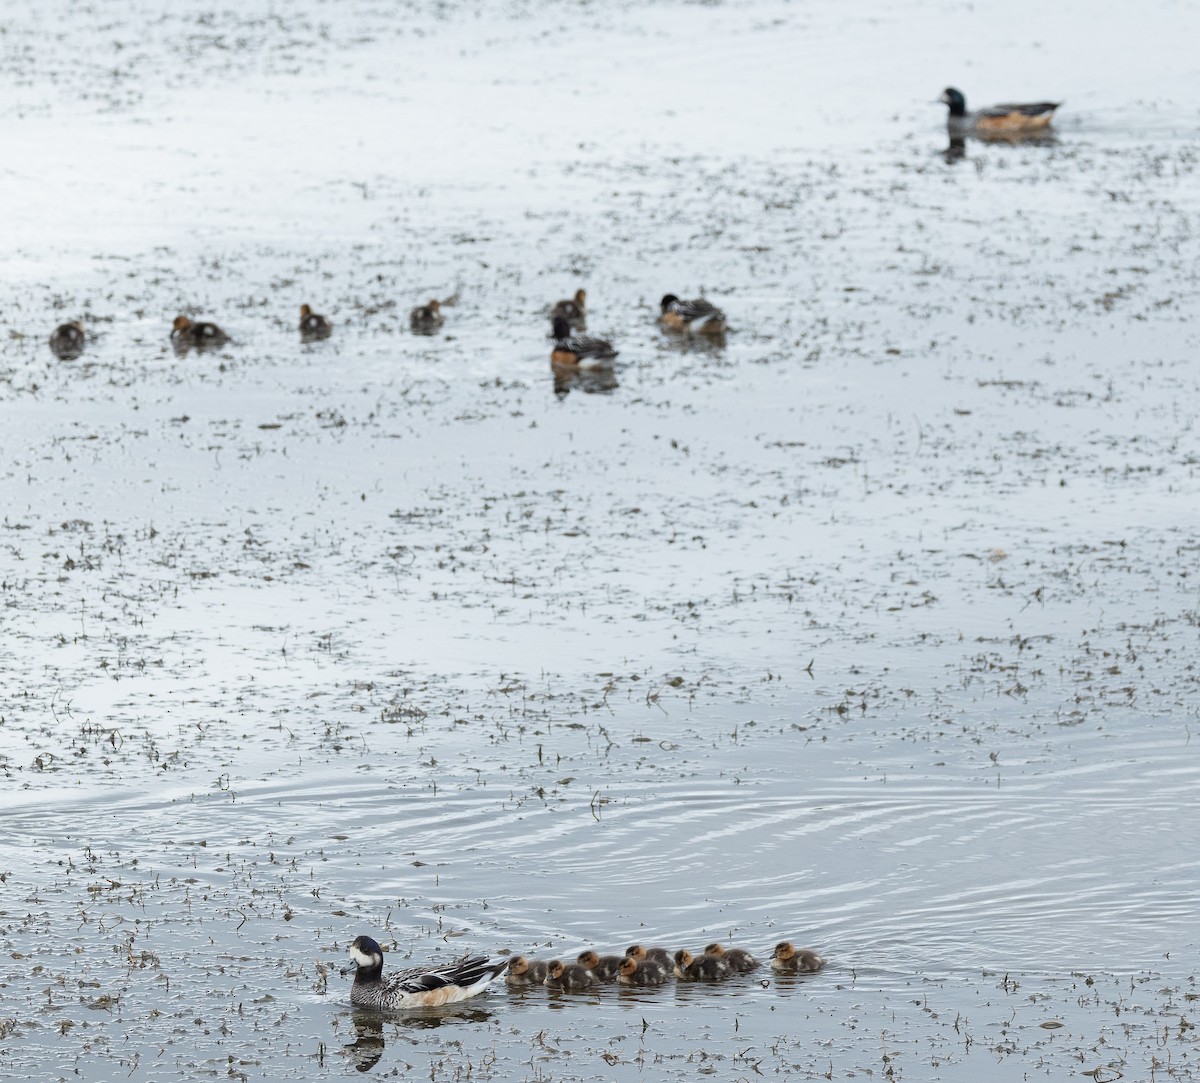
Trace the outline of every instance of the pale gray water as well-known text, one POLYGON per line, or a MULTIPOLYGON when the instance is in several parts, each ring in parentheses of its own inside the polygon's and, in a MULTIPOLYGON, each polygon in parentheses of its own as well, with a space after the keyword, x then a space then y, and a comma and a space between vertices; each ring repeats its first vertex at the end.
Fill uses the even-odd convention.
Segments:
POLYGON ((750 3, 603 5, 244 5, 208 16, 122 5, 22 5, 1 35, 8 258, 0 264, 0 565, 4 829, 0 839, 0 1062, 6 1075, 67 1079, 334 1078, 357 1073, 534 1080, 888 1076, 896 1079, 1193 1078, 1197 887, 1196 540, 1197 83, 1194 11, 1162 2, 1131 9, 750 3), (478 950, 567 955, 644 940, 696 947, 718 936, 761 950, 786 936, 821 949, 832 962, 818 977, 572 999, 497 991, 459 1015, 380 1021, 351 1012, 337 965, 356 932, 376 934, 404 961, 478 950), (978 105, 1012 96, 1067 98, 1052 146, 969 145, 949 164, 939 91, 951 81, 978 105), (591 295, 590 329, 621 349, 613 383, 553 388, 543 307, 582 283, 591 295), (734 328, 723 349, 682 348, 653 325, 665 290, 719 300, 734 328), (165 335, 179 310, 218 320, 236 339, 221 353, 176 358, 165 335), (60 363, 44 341, 56 322, 79 316, 94 336, 82 359, 60 363), (408 307, 458 292, 441 336, 409 335, 408 307), (301 347, 294 325, 303 300, 336 321, 330 341, 301 347))

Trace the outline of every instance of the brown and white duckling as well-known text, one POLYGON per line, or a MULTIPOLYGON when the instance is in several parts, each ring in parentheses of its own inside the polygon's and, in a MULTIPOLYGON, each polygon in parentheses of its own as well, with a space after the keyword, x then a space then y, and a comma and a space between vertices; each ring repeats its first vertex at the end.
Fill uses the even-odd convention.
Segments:
POLYGON ((228 336, 216 323, 201 321, 193 321, 183 314, 174 319, 171 336, 177 347, 185 350, 190 347, 202 348, 219 346, 228 342, 228 336))
POLYGON ((549 969, 543 984, 548 988, 571 992, 594 990, 599 984, 599 980, 593 972, 578 964, 565 964, 559 960, 554 960, 549 963, 549 969))
POLYGON ((506 976, 506 984, 515 987, 537 985, 543 984, 549 970, 549 962, 539 960, 530 960, 523 956, 519 955, 511 959, 506 976))
POLYGON ((702 298, 682 300, 673 294, 665 294, 661 301, 660 323, 666 328, 673 331, 699 334, 712 337, 720 337, 726 330, 726 318, 723 312, 708 301, 702 298))
POLYGON ((325 339, 332 333, 332 324, 325 315, 316 314, 306 302, 300 306, 300 318, 299 329, 302 337, 306 339, 325 339))
POLYGON ((728 965, 718 956, 706 955, 696 958, 686 949, 682 949, 676 953, 674 960, 674 974, 680 981, 711 982, 723 980, 731 975, 728 965))
POLYGON ((617 978, 618 971, 623 961, 623 957, 612 955, 599 956, 594 950, 588 950, 577 956, 577 963, 592 972, 600 980, 604 982, 611 982, 617 978))
POLYGON ((748 951, 738 948, 725 949, 722 944, 714 942, 706 946, 704 950, 704 955, 720 958, 725 962, 731 972, 735 974, 743 974, 751 972, 760 965, 759 961, 748 951))
POLYGON ((552 319, 558 316, 563 317, 569 325, 579 330, 583 330, 586 325, 586 291, 581 288, 576 291, 573 299, 566 299, 558 301, 553 307, 550 314, 552 319))
POLYGON ((652 947, 648 948, 640 944, 635 944, 628 947, 625 953, 626 957, 634 957, 640 964, 648 959, 652 960, 669 971, 674 967, 674 959, 672 955, 667 949, 660 947, 652 947))
POLYGON ((433 334, 443 326, 444 320, 441 310, 441 302, 434 298, 428 304, 413 308, 410 314, 410 325, 413 332, 421 334, 433 334))
POLYGON ((621 962, 618 972, 617 981, 622 985, 646 987, 658 986, 667 982, 671 975, 670 971, 651 958, 640 961, 632 956, 627 955, 621 962))
POLYGON ((50 348, 61 359, 70 359, 78 356, 84 348, 86 336, 84 326, 81 321, 76 320, 59 325, 50 336, 49 341, 50 348))
POLYGON ((817 972, 825 966, 826 960, 816 952, 809 949, 796 949, 790 942, 784 941, 775 946, 771 963, 771 968, 779 972, 792 974, 817 972))

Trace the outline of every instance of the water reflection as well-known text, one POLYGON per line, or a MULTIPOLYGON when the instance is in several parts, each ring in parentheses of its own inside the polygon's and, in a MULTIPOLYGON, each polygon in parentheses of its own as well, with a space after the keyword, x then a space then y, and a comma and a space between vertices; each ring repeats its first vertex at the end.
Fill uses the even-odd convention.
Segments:
POLYGON ((403 1014, 394 1014, 363 1010, 352 1010, 351 1019, 356 1039, 343 1047, 359 1072, 367 1072, 373 1069, 381 1059, 386 1043, 384 1032, 385 1023, 395 1028, 428 1029, 451 1025, 466 1024, 475 1025, 489 1021, 493 1016, 492 1012, 476 1006, 454 1005, 438 1008, 419 1009, 403 1014))
POLYGON ((554 394, 561 399, 574 390, 580 391, 586 394, 609 394, 619 386, 619 382, 612 367, 582 369, 577 366, 560 365, 551 363, 554 394))
MULTIPOLYGON (((1013 145, 1055 146, 1058 142, 1058 134, 1051 129, 1025 133, 997 131, 993 132, 972 130, 969 134, 970 138, 978 142, 991 145, 1000 144, 1013 145)), ((945 161, 952 164, 967 158, 967 135, 960 130, 948 128, 948 146, 940 153, 945 161)))
POLYGON ((383 1034, 382 1017, 376 1013, 355 1011, 351 1017, 357 1039, 344 1047, 359 1073, 369 1071, 380 1061, 385 1045, 383 1034))

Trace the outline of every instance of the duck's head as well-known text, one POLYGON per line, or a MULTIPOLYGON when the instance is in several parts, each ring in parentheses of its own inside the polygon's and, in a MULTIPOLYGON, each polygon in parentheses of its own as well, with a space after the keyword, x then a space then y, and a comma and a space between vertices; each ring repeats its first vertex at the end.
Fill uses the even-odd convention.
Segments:
POLYGON ((358 969, 369 970, 382 967, 383 959, 383 951, 379 944, 369 936, 361 935, 354 939, 349 948, 351 962, 340 972, 344 975, 358 969))
POLYGON ((793 945, 789 942, 785 941, 776 945, 773 952, 773 957, 778 960, 783 961, 787 961, 791 959, 796 955, 796 951, 793 945))
POLYGON ((946 104, 949 108, 949 112, 950 116, 960 117, 965 115, 966 109, 965 97, 960 91, 951 87, 947 87, 943 92, 939 99, 940 102, 946 104))
POLYGON ((563 976, 565 969, 563 962, 557 959, 551 961, 548 965, 547 975, 550 979, 557 980, 563 976))
POLYGON ((570 335, 570 326, 568 321, 565 317, 558 315, 553 318, 552 331, 553 337, 557 340, 566 340, 570 335))
POLYGON ((302 320, 308 319, 313 314, 313 310, 309 304, 305 303, 300 306, 300 316, 302 320))
POLYGON ((524 956, 518 955, 509 962, 508 973, 513 976, 519 976, 526 973, 529 969, 529 962, 524 956))
POLYGON ((632 956, 627 955, 623 960, 619 967, 619 972, 622 976, 631 977, 638 969, 638 960, 632 956))
POLYGON ((186 316, 181 314, 177 316, 173 322, 173 331, 181 333, 185 332, 191 327, 191 320, 186 316))
POLYGON ((441 302, 436 299, 431 299, 428 304, 427 307, 431 315, 437 316, 440 312, 441 302))
POLYGON ((645 947, 640 944, 635 944, 628 947, 625 953, 626 957, 630 957, 638 961, 645 959, 647 954, 645 947))
POLYGON ((694 958, 691 952, 686 949, 681 949, 675 953, 674 959, 676 963, 681 969, 685 969, 693 963, 694 958))
POLYGON ((581 953, 577 958, 578 963, 588 969, 592 969, 598 965, 600 960, 598 954, 593 950, 589 950, 581 953))
POLYGON ((581 288, 575 292, 574 299, 575 303, 581 308, 585 306, 587 294, 585 289, 581 288))
POLYGON ((704 949, 704 954, 708 956, 722 957, 725 953, 724 946, 717 941, 708 945, 704 949))
POLYGON ((669 293, 664 295, 660 303, 662 313, 666 313, 670 306, 679 302, 679 298, 675 295, 669 293))

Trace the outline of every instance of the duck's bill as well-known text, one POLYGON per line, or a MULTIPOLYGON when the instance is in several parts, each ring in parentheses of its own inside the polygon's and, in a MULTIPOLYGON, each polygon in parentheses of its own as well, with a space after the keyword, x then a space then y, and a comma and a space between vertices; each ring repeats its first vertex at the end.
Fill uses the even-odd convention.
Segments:
POLYGON ((343 977, 357 970, 358 964, 356 960, 351 959, 349 963, 340 970, 340 973, 343 977))

